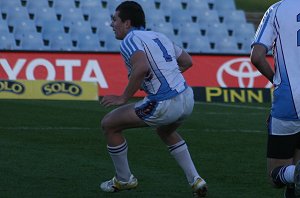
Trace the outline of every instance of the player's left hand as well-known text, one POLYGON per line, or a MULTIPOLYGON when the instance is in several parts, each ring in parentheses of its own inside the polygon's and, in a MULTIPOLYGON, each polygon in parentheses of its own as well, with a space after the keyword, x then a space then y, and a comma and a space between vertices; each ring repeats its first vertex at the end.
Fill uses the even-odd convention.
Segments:
POLYGON ((127 101, 123 98, 125 97, 113 95, 106 95, 108 96, 104 96, 100 102, 100 105, 101 103, 104 107, 117 106, 125 104, 127 101))

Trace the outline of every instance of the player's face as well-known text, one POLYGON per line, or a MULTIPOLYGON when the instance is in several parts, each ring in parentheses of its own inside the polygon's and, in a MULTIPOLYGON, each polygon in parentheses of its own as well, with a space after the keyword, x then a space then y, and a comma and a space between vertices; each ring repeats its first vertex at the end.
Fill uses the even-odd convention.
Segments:
POLYGON ((115 32, 115 35, 116 39, 120 40, 124 39, 126 35, 128 30, 127 27, 127 22, 122 22, 121 18, 119 16, 119 11, 116 11, 114 15, 110 18, 112 18, 111 27, 112 27, 114 32, 115 32))

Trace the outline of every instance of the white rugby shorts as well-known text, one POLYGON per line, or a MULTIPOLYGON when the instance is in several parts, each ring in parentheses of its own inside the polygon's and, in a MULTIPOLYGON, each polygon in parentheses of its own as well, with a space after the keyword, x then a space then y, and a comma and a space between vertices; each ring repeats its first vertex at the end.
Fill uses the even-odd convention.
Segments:
POLYGON ((187 87, 183 92, 176 96, 170 99, 161 101, 151 101, 146 97, 140 101, 135 104, 135 112, 144 122, 150 126, 156 127, 166 125, 173 123, 180 123, 192 113, 194 105, 194 97, 192 88, 187 87))

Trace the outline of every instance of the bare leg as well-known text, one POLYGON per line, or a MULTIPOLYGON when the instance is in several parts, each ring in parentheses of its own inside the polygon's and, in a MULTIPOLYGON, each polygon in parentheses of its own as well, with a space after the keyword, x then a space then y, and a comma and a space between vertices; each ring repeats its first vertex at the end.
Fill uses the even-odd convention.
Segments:
POLYGON ((125 140, 122 134, 122 130, 130 128, 144 127, 148 126, 135 114, 134 108, 134 104, 129 104, 120 107, 112 111, 105 116, 102 120, 101 124, 103 131, 105 137, 109 146, 117 146, 123 143, 124 143, 125 140))
POLYGON ((176 129, 181 125, 179 124, 171 124, 173 125, 162 126, 158 128, 157 129, 157 133, 163 142, 168 146, 169 146, 173 145, 182 140, 181 136, 176 132, 176 129))
POLYGON ((175 130, 181 125, 179 124, 170 124, 172 125, 164 126, 157 128, 157 133, 165 144, 168 146, 171 155, 172 155, 183 170, 186 176, 189 183, 192 184, 194 183, 196 179, 200 177, 195 167, 185 142, 181 137, 175 130))
POLYGON ((122 134, 122 130, 130 128, 143 127, 147 126, 135 113, 134 108, 134 104, 129 104, 120 107, 107 114, 102 120, 101 124, 103 131, 105 137, 107 141, 107 149, 113 161, 116 172, 116 176, 118 180, 124 181, 128 181, 131 175, 131 173, 128 162, 127 156, 128 146, 126 141, 122 134))

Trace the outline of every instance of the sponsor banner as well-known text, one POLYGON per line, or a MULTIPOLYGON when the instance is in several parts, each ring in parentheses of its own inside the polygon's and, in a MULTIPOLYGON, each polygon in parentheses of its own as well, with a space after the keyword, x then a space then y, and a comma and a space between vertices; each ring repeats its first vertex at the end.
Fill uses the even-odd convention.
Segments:
POLYGON ((261 103, 270 102, 272 98, 272 89, 260 88, 231 88, 211 87, 193 87, 194 95, 196 101, 209 102, 213 102, 234 103, 261 103))
POLYGON ((7 52, 0 52, 0 79, 17 80, 39 80, 62 81, 72 81, 93 82, 97 82, 99 90, 98 95, 103 95, 116 93, 117 94, 122 93, 127 83, 127 72, 121 57, 119 54, 109 54, 87 53, 59 53, 51 52, 53 53, 45 52, 22 52, 11 51, 7 52))
POLYGON ((32 81, 24 80, 0 80, 0 99, 36 99, 59 100, 98 100, 97 88, 97 84, 94 82, 83 82, 75 81, 71 82, 65 81, 54 81, 36 80, 32 81))
MULTIPOLYGON (((109 94, 122 94, 128 82, 126 67, 120 54, 104 53, 77 53, 21 52, 7 51, 5 52, 0 52, 0 79, 13 80, 40 80, 63 81, 72 81, 95 82, 98 84, 98 95, 101 96, 109 94)), ((193 67, 184 74, 189 85, 195 87, 199 86, 204 87, 216 87, 259 88, 269 88, 272 86, 259 72, 250 62, 249 56, 201 55, 192 55, 193 61, 193 67)), ((268 59, 272 65, 274 64, 271 55, 268 59)), ((143 96, 144 92, 138 92, 136 96, 143 96)))
MULTIPOLYGON (((188 80, 188 82, 191 86, 212 87, 221 87, 254 88, 271 88, 272 86, 265 77, 261 75, 259 71, 251 64, 249 57, 245 56, 237 56, 203 55, 195 55, 197 56, 192 56, 194 64, 193 67, 184 74, 188 80)), ((267 59, 273 67, 273 58, 270 55, 267 59)))

